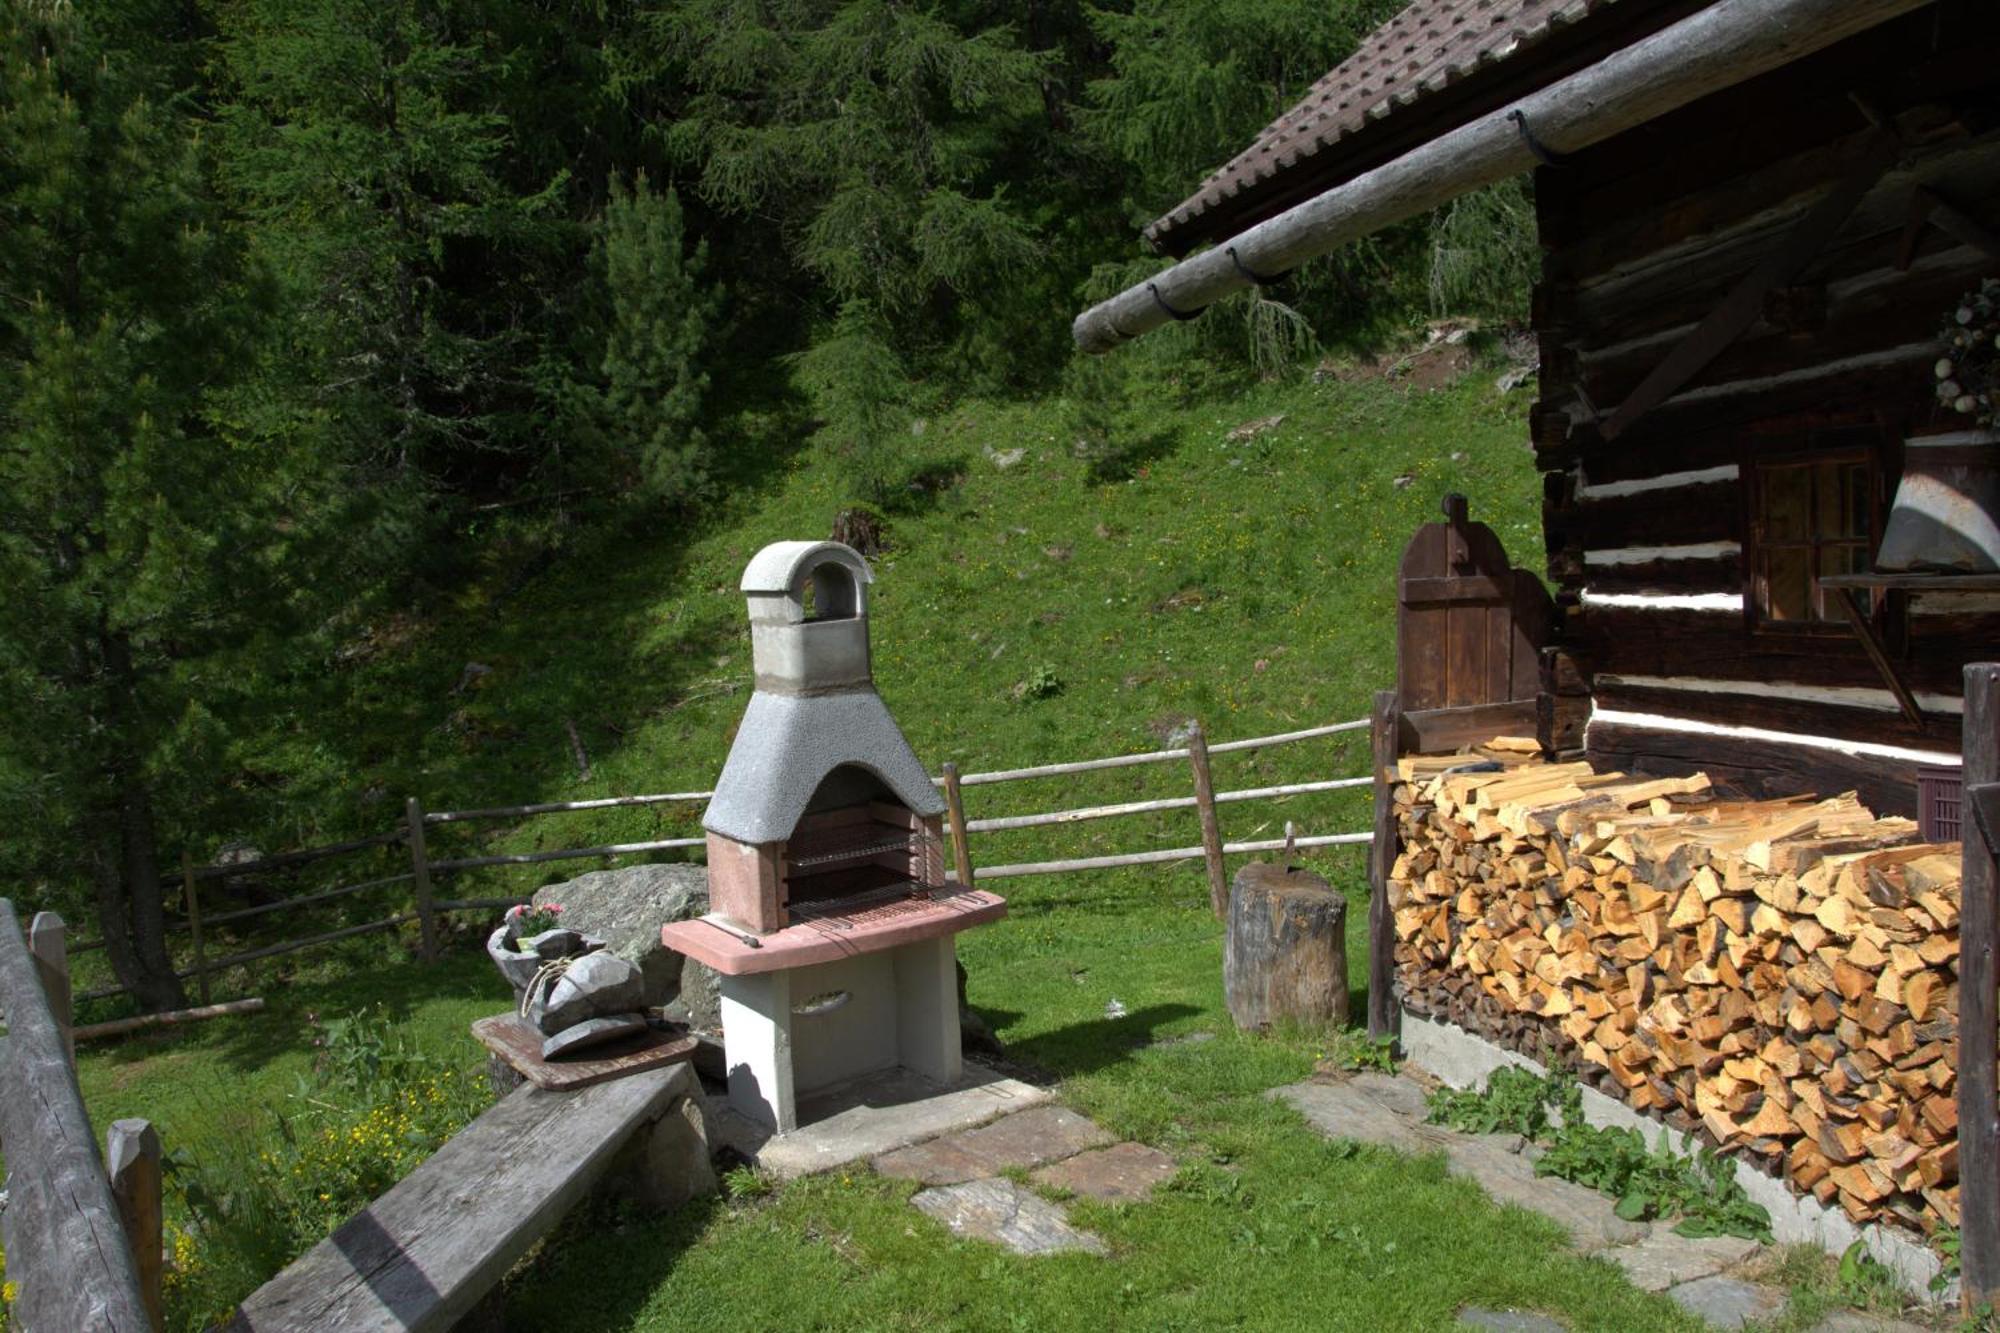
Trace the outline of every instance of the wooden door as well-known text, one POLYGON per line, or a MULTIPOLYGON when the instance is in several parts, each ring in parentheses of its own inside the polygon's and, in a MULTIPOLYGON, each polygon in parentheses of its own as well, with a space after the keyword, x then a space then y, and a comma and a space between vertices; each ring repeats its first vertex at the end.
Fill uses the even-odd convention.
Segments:
POLYGON ((1440 750, 1501 733, 1536 734, 1535 700, 1541 685, 1540 653, 1550 636, 1554 610, 1547 591, 1529 571, 1513 569, 1498 538, 1487 525, 1470 521, 1466 497, 1454 494, 1443 498, 1445 522, 1423 525, 1405 548, 1398 574, 1398 684, 1406 750, 1440 750))

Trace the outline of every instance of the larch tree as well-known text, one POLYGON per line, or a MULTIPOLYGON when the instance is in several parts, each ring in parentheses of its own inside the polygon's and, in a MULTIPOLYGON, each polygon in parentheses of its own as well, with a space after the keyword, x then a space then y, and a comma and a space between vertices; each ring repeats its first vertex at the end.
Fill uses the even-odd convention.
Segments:
POLYGON ((133 0, 86 7, 0 0, 0 323, 0 625, 0 808, 9 827, 7 860, 61 888, 87 883, 113 972, 145 1008, 171 1008, 183 997, 168 954, 161 828, 196 799, 204 755, 226 740, 218 712, 271 609, 288 598, 281 570, 301 531, 299 503, 311 491, 293 457, 233 430, 223 401, 252 356, 262 297, 215 205, 187 88, 200 31, 186 5, 133 0))

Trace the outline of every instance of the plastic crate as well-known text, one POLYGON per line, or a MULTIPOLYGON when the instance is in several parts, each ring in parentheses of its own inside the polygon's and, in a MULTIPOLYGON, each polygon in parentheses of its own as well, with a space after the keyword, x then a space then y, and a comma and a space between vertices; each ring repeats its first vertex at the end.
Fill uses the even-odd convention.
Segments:
POLYGON ((1917 774, 1920 836, 1928 842, 1955 842, 1961 839, 1962 770, 1955 767, 1918 767, 1917 774))

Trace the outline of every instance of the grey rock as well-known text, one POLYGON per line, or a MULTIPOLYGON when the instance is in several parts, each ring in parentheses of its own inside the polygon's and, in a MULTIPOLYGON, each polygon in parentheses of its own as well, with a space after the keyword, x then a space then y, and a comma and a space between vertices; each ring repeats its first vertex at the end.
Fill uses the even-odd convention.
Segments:
POLYGON ((584 956, 572 963, 549 991, 536 1020, 541 1031, 551 1036, 590 1018, 636 1011, 644 1007, 644 980, 637 965, 612 953, 600 952, 584 956))
POLYGON ((1634 1286, 1647 1291, 1661 1291, 1678 1284, 1718 1273, 1749 1258, 1758 1248, 1756 1241, 1733 1237, 1686 1238, 1662 1227, 1635 1244, 1606 1250, 1603 1255, 1620 1266, 1634 1286))
POLYGON ((1594 1190, 1552 1177, 1536 1177, 1531 1157, 1520 1151, 1520 1140, 1511 1136, 1456 1136, 1446 1149, 1449 1171, 1474 1180, 1497 1202, 1515 1205, 1543 1215, 1568 1230, 1577 1249, 1588 1252, 1635 1243, 1651 1234, 1648 1223, 1627 1221, 1616 1216, 1614 1201, 1594 1190))
POLYGON ((1499 1331, 1499 1333, 1564 1333, 1564 1325, 1546 1315, 1511 1310, 1497 1311, 1474 1306, 1460 1308, 1457 1322, 1459 1326, 1499 1331))
POLYGON ((636 964, 644 975, 644 1006, 664 1006, 686 994, 691 1026, 719 1027, 719 994, 713 973, 699 980, 686 974, 683 956, 662 944, 659 929, 668 923, 696 918, 708 912, 707 870, 700 865, 648 864, 588 873, 566 882, 543 887, 534 894, 535 904, 562 903, 567 925, 604 941, 608 951, 636 964))
POLYGON ((549 1060, 602 1045, 646 1029, 648 1025, 644 1014, 636 1012, 593 1017, 566 1027, 546 1039, 542 1048, 542 1058, 549 1060))
POLYGON ((1351 1075, 1348 1081, 1352 1088, 1391 1111, 1416 1121, 1422 1121, 1429 1111, 1425 1090, 1412 1079, 1371 1071, 1361 1071, 1351 1075))
POLYGON ((1701 1278, 1672 1287, 1666 1294, 1677 1304, 1711 1324, 1724 1329, 1738 1329, 1751 1322, 1774 1318, 1783 1311, 1787 1300, 1782 1292, 1734 1278, 1719 1275, 1701 1278))
POLYGON ((1101 1238, 1071 1226, 1064 1210, 1006 1178, 989 1178, 925 1189, 911 1199, 914 1205, 958 1235, 1002 1245, 1020 1255, 1036 1255, 1075 1251, 1104 1255, 1109 1248, 1101 1238))
POLYGON ((1319 1130, 1330 1137, 1345 1138, 1413 1153, 1444 1148, 1448 1135, 1419 1124, 1414 1118, 1398 1114, 1364 1091, 1353 1079, 1336 1082, 1306 1082, 1278 1088, 1267 1095, 1290 1102, 1319 1130))
POLYGON ((1498 1202, 1517 1205, 1548 1217, 1569 1230, 1576 1247, 1587 1252, 1636 1242, 1650 1234, 1650 1226, 1617 1218, 1613 1201, 1595 1191, 1562 1180, 1534 1175, 1533 1161, 1518 1136, 1468 1136, 1419 1122, 1413 1098, 1385 1076, 1359 1075, 1336 1082, 1308 1082, 1275 1089, 1270 1095, 1292 1103, 1323 1133, 1409 1152, 1444 1151, 1450 1173, 1472 1179, 1498 1202))
POLYGON ((1113 1142, 1113 1136, 1090 1120, 1061 1106, 1040 1106, 980 1126, 891 1151, 875 1159, 875 1170, 885 1175, 918 1180, 931 1185, 954 1184, 996 1174, 1004 1169, 1034 1167, 1113 1142))
POLYGON ((1144 1202, 1156 1187, 1173 1177, 1178 1169, 1174 1158, 1156 1148, 1132 1142, 1121 1142, 1106 1148, 1091 1150, 1033 1171, 1032 1179, 1042 1185, 1105 1202, 1120 1203, 1144 1202))

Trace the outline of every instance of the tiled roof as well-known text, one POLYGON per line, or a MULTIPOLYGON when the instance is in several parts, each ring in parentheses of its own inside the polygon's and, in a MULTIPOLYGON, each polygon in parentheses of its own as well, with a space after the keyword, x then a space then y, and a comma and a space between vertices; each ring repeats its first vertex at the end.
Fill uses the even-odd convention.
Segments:
MULTIPOLYGON (((1387 121, 1400 129, 1412 120, 1411 108, 1442 109, 1439 95, 1504 64, 1511 71, 1524 65, 1520 59, 1586 18, 1612 6, 1618 0, 1414 0, 1362 42, 1352 55, 1312 86, 1300 103, 1264 130, 1250 147, 1204 181, 1197 192, 1145 229, 1146 240, 1157 248, 1177 254, 1238 229, 1238 221, 1256 213, 1267 196, 1283 192, 1293 175, 1332 176, 1317 187, 1323 189, 1340 179, 1339 160, 1360 160, 1387 121), (1314 160, 1338 145, 1343 151, 1314 160)), ((1648 0, 1622 0, 1622 11, 1659 8, 1648 0)))

